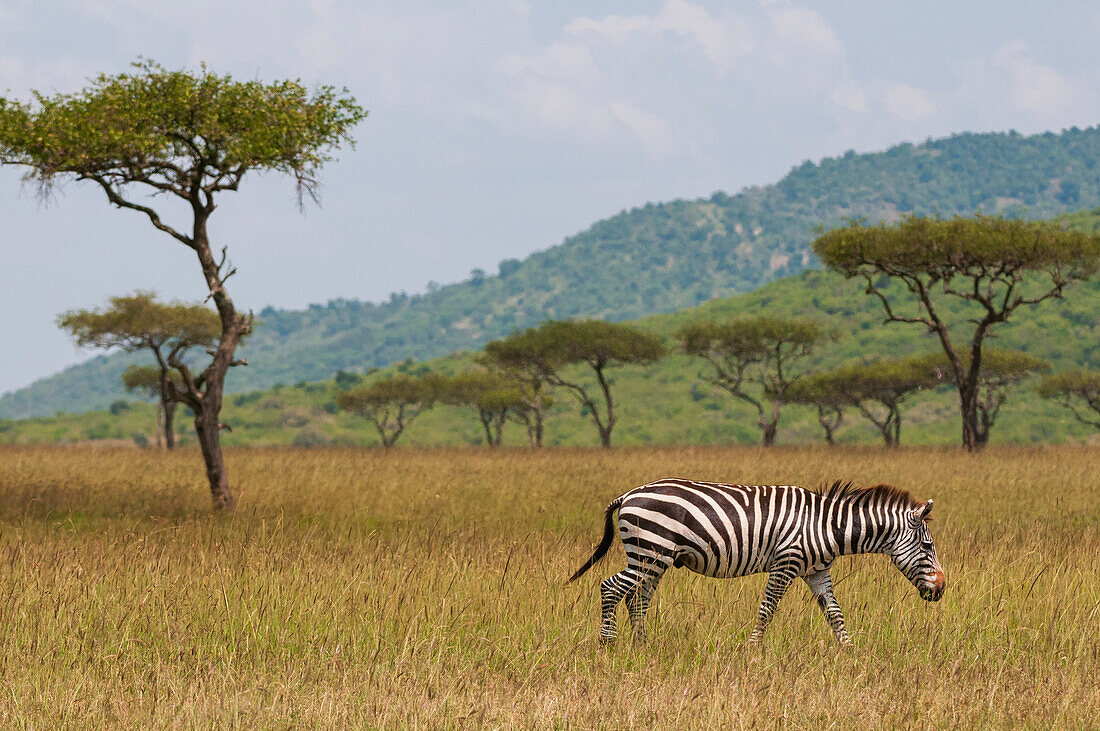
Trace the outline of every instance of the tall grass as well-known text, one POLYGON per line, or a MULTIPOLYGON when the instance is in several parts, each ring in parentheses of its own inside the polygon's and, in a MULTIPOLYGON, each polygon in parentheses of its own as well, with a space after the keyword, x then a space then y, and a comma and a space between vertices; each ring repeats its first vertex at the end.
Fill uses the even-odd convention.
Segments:
POLYGON ((0 725, 35 727, 379 726, 384 727, 607 727, 995 725, 1090 726, 1100 717, 1100 530, 1100 451, 1066 447, 993 449, 975 457, 950 450, 723 449, 350 451, 240 450, 227 455, 241 505, 233 516, 212 516, 197 454, 118 449, 0 448, 0 725), (665 576, 644 646, 632 643, 628 627, 611 650, 597 646, 597 582, 623 564, 621 548, 576 584, 563 583, 598 541, 605 503, 628 487, 669 474, 730 481, 816 485, 842 477, 863 484, 889 482, 936 501, 932 529, 950 584, 942 602, 926 604, 883 556, 841 558, 833 576, 856 648, 839 651, 804 586, 793 587, 759 649, 745 647, 762 589, 762 576, 720 582, 677 570, 665 576))

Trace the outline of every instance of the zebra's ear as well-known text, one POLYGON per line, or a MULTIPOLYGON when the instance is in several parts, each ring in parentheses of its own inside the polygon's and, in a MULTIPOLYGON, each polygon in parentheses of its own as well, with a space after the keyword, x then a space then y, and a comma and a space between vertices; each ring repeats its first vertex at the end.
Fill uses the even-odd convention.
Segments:
POLYGON ((917 516, 919 520, 926 520, 932 509, 933 505, 933 500, 930 499, 920 508, 917 509, 917 516))

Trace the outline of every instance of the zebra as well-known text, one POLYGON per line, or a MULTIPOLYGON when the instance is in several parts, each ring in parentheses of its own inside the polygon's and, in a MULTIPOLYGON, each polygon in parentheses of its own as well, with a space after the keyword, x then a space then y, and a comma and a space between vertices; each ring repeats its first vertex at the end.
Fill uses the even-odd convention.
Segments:
POLYGON ((841 647, 851 644, 840 607, 833 593, 830 569, 837 556, 866 553, 885 553, 925 600, 940 601, 947 583, 926 523, 934 502, 918 503, 908 492, 885 484, 861 489, 838 481, 819 492, 791 485, 736 485, 671 478, 645 484, 616 497, 606 508, 604 536, 590 558, 568 580, 574 582, 606 554, 614 539, 614 513, 617 509, 619 532, 627 557, 627 568, 601 582, 601 643, 612 643, 616 636, 615 609, 624 598, 636 639, 644 638, 644 618, 659 581, 670 567, 682 567, 706 576, 728 578, 768 572, 764 594, 749 642, 760 643, 779 602, 796 576, 804 579, 841 647))

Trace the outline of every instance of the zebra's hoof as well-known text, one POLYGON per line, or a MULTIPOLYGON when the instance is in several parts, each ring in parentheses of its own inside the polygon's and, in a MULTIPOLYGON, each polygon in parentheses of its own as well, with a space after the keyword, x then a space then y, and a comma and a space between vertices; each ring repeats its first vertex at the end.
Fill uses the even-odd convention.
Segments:
POLYGON ((598 641, 598 642, 601 647, 613 647, 615 643, 616 639, 615 637, 607 637, 601 636, 598 641))

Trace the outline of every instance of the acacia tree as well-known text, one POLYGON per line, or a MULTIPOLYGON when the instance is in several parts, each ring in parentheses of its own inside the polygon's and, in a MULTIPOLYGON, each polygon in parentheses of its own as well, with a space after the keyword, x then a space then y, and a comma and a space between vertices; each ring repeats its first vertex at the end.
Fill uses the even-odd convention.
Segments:
POLYGON ((575 321, 548 321, 537 327, 512 335, 494 350, 499 354, 507 349, 548 384, 568 389, 581 405, 584 413, 591 417, 598 431, 602 447, 611 447, 612 432, 617 420, 608 369, 628 365, 644 365, 653 363, 665 355, 666 349, 660 338, 628 325, 591 320, 575 321), (586 364, 594 375, 599 394, 594 396, 590 385, 564 371, 567 366, 586 364))
POLYGON ((823 430, 826 443, 830 446, 835 446, 835 433, 843 422, 844 409, 851 404, 846 397, 832 388, 830 382, 824 378, 825 374, 814 374, 794 381, 787 391, 787 402, 813 406, 817 413, 817 419, 823 430))
POLYGON ((903 401, 913 394, 939 384, 938 370, 922 356, 868 364, 855 364, 818 374, 794 385, 789 398, 799 402, 845 404, 854 407, 878 429, 887 448, 900 446, 901 414, 900 408, 903 401))
POLYGON ((503 427, 509 416, 515 411, 523 408, 522 396, 517 383, 499 373, 484 371, 473 371, 458 375, 446 380, 443 384, 440 400, 447 405, 472 407, 476 411, 485 433, 486 443, 491 447, 498 447, 503 445, 503 427))
POLYGON ((252 328, 252 317, 238 311, 225 286, 235 270, 227 262, 225 246, 215 257, 207 228, 220 194, 237 190, 245 176, 253 171, 274 171, 294 177, 300 206, 304 195, 317 200, 318 173, 336 148, 352 142, 349 130, 366 115, 348 94, 323 85, 310 93, 298 80, 267 84, 216 75, 203 67, 201 72, 170 71, 151 61, 140 61, 131 73, 99 76, 79 94, 35 95, 30 103, 0 97, 0 164, 28 166, 25 178, 45 195, 66 179, 97 184, 112 205, 142 214, 158 230, 194 252, 220 320, 220 334, 208 365, 197 372, 181 358, 167 360, 185 385, 179 399, 192 410, 215 508, 232 509, 234 502, 221 449, 219 430, 225 378, 229 368, 245 362, 236 358, 237 347, 252 328), (186 227, 174 226, 142 192, 181 202, 191 223, 186 227))
POLYGON ((1084 424, 1100 429, 1100 372, 1080 370, 1072 370, 1046 376, 1037 387, 1037 391, 1041 397, 1052 399, 1070 411, 1076 420, 1084 424), (1082 406, 1095 413, 1095 417, 1083 410, 1082 406))
MULTIPOLYGON (((1031 376, 1048 372, 1051 367, 1049 362, 1024 352, 997 348, 988 348, 984 350, 976 400, 976 407, 978 418, 975 439, 979 449, 988 444, 990 432, 1007 397, 1009 389, 1031 376)), ((935 353, 924 357, 923 369, 931 368, 941 381, 951 383, 949 360, 941 353, 935 353)))
POLYGON ((487 343, 477 361, 516 384, 519 394, 519 402, 510 414, 525 427, 531 447, 542 448, 548 409, 553 405, 552 388, 538 355, 524 346, 520 339, 515 336, 487 343))
POLYGON ((806 374, 806 362, 817 345, 834 336, 826 328, 810 320, 754 316, 736 318, 727 322, 705 321, 690 323, 680 328, 675 335, 684 353, 706 360, 713 369, 713 375, 705 380, 756 408, 763 446, 773 446, 780 421, 781 408, 793 383, 806 374))
MULTIPOLYGON (((157 445, 163 444, 168 449, 173 449, 175 445, 174 416, 176 402, 172 397, 172 392, 168 387, 168 381, 172 378, 172 374, 159 367, 131 365, 122 373, 121 380, 129 392, 139 391, 158 400, 157 413, 158 430, 157 435, 157 445)), ((175 388, 180 388, 181 384, 176 380, 175 388)))
POLYGON ((400 374, 380 379, 370 384, 338 394, 336 401, 339 407, 364 417, 373 424, 384 447, 390 448, 418 416, 433 407, 444 391, 444 382, 442 377, 436 374, 414 376, 400 374))
POLYGON ((75 310, 64 313, 57 320, 59 328, 69 332, 80 346, 107 349, 117 348, 130 352, 147 349, 154 355, 158 366, 150 371, 127 372, 122 378, 129 391, 142 388, 159 397, 161 414, 166 423, 164 434, 166 448, 174 448, 174 433, 171 426, 175 403, 180 400, 185 387, 181 379, 172 376, 170 361, 181 361, 192 348, 211 349, 216 345, 220 328, 219 316, 206 306, 179 302, 161 303, 152 292, 138 291, 131 295, 112 297, 108 307, 101 309, 75 310))
POLYGON ((908 217, 893 225, 869 225, 859 222, 823 234, 812 244, 816 254, 828 267, 850 278, 863 277, 869 294, 878 298, 886 312, 886 321, 921 325, 938 338, 949 365, 948 373, 959 394, 963 447, 972 452, 983 446, 979 398, 984 341, 999 324, 1007 321, 1017 309, 1061 296, 1068 285, 1094 275, 1100 262, 1100 236, 1066 230, 1052 223, 1005 219, 980 215, 973 218, 908 217), (908 299, 890 297, 889 282, 899 282, 909 294, 908 299), (962 306, 963 314, 950 322, 948 299, 962 306), (965 345, 957 348, 955 342, 960 336, 965 345))

